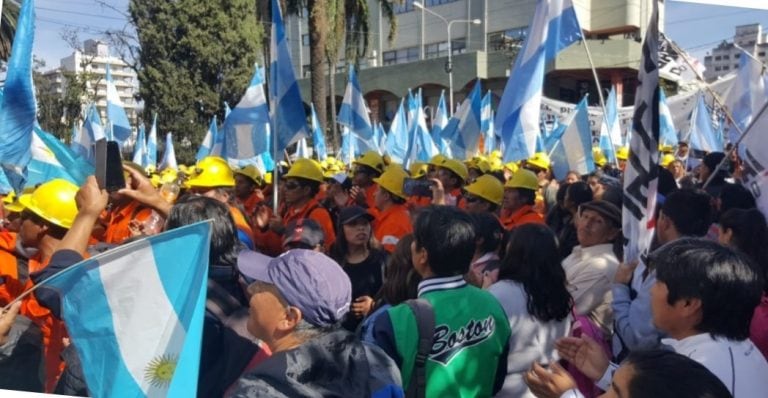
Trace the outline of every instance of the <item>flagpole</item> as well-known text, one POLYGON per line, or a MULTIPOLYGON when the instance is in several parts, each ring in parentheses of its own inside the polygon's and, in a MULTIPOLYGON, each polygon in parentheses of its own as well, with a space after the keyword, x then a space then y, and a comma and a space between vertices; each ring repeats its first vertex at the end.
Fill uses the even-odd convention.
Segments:
POLYGON ((732 153, 736 150, 738 146, 748 133, 754 130, 753 127, 768 107, 768 102, 766 102, 761 109, 757 114, 752 120, 750 124, 747 128, 741 135, 738 140, 734 143, 730 151, 727 152, 725 157, 721 161, 710 175, 702 187, 702 189, 706 188, 711 182, 716 174, 722 169, 725 164, 729 159, 732 153))
MULTIPOLYGON (((606 119, 607 113, 601 86, 595 66, 586 39, 582 38, 582 43, 583 43, 596 85, 600 104, 602 109, 604 122, 606 119)), ((615 150, 615 146, 612 140, 610 129, 606 121, 606 126, 608 129, 607 133, 610 145, 615 150)), ((615 155, 613 158, 614 163, 617 168, 619 167, 618 160, 615 155)))
POLYGON ((276 216, 278 212, 278 186, 279 172, 280 163, 277 156, 277 145, 278 141, 277 137, 278 129, 278 119, 276 116, 273 120, 275 127, 274 131, 272 133, 272 146, 273 162, 274 164, 272 174, 273 172, 273 177, 272 181, 273 185, 273 211, 276 216))

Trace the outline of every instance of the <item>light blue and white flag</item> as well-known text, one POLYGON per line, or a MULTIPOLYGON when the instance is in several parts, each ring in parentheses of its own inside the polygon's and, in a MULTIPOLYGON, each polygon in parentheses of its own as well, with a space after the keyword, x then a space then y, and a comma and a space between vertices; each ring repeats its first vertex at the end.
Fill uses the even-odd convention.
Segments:
POLYGON ((8 181, 16 192, 21 192, 26 178, 26 168, 32 157, 31 146, 33 131, 36 121, 36 106, 35 91, 32 76, 32 53, 35 31, 35 21, 34 0, 24 0, 18 18, 10 57, 8 61, 4 87, 4 93, 0 110, 0 167, 4 171, 8 181))
POLYGON ((157 113, 155 113, 153 117, 153 121, 151 129, 147 139, 147 158, 145 167, 156 168, 157 164, 157 113))
POLYGON ((622 140, 620 122, 619 124, 617 97, 615 87, 612 86, 605 105, 605 114, 601 125, 599 147, 610 163, 616 163, 616 154, 615 156, 616 147, 621 145, 622 140))
MULTIPOLYGON (((742 49, 744 53, 740 55, 738 73, 732 87, 729 92, 726 100, 726 104, 731 111, 736 125, 744 132, 756 114, 768 100, 768 73, 766 73, 763 63, 754 59, 742 49)), ((737 128, 731 128, 729 132, 729 141, 734 142, 740 137, 737 128)))
POLYGON ((34 130, 31 147, 32 158, 28 165, 28 173, 25 187, 31 187, 58 178, 65 179, 79 186, 84 183, 88 175, 94 174, 94 167, 87 161, 75 153, 52 134, 46 132, 36 125, 34 130))
POLYGON ((222 142, 219 138, 216 115, 214 115, 210 123, 206 134, 196 155, 196 162, 208 156, 220 156, 221 152, 222 142), (217 145, 218 143, 218 152, 214 151, 217 145))
POLYGON ((536 135, 539 130, 539 119, 544 75, 546 64, 554 59, 557 53, 582 37, 581 32, 571 0, 539 0, 524 44, 515 61, 498 108, 495 124, 496 135, 501 137, 505 145, 503 156, 504 162, 516 161, 529 158, 534 154, 536 135))
POLYGON ((551 155, 552 166, 555 177, 559 180, 565 178, 568 172, 572 170, 577 172, 582 176, 594 171, 594 161, 592 151, 592 137, 589 120, 587 101, 585 96, 579 103, 572 114, 569 122, 563 133, 559 143, 555 148, 551 155))
POLYGON ((384 129, 383 125, 380 123, 375 123, 374 130, 375 128, 375 134, 378 138, 378 152, 382 155, 386 153, 386 149, 387 141, 388 136, 384 129))
POLYGON ((356 145, 356 141, 352 134, 347 126, 342 126, 341 139, 341 145, 339 158, 343 163, 347 165, 351 165, 355 158, 357 150, 356 145))
POLYGON ((157 170, 170 169, 178 170, 178 166, 175 153, 172 137, 172 133, 168 132, 166 136, 165 149, 163 157, 161 162, 159 166, 157 170))
POLYGON ((297 159, 300 158, 306 158, 306 159, 310 158, 310 156, 307 143, 306 138, 302 138, 297 142, 297 146, 295 155, 297 159))
POLYGON ((327 151, 326 147, 324 130, 321 126, 314 107, 314 104, 311 104, 311 119, 312 137, 314 145, 314 151, 319 161, 324 161, 327 157, 327 151))
POLYGON ((481 130, 481 90, 479 79, 471 92, 451 118, 441 134, 443 139, 449 144, 453 157, 460 159, 469 159, 477 154, 481 130))
POLYGON ((409 134, 409 146, 403 164, 407 169, 414 161, 424 162, 428 162, 431 158, 439 153, 437 148, 429 133, 426 123, 426 116, 423 108, 421 105, 421 89, 416 100, 417 102, 413 116, 413 122, 409 134))
POLYGON ((284 149, 289 145, 308 135, 308 128, 306 124, 306 115, 290 57, 289 48, 280 8, 280 2, 276 0, 271 0, 272 18, 271 45, 270 52, 271 56, 269 93, 271 110, 272 133, 276 135, 277 147, 272 149, 277 161, 282 158, 284 149))
POLYGON ((704 101, 705 94, 703 92, 698 95, 697 104, 693 111, 689 135, 690 149, 707 152, 722 152, 724 145, 722 141, 718 141, 713 127, 711 114, 710 114, 704 101))
POLYGON ((142 123, 139 127, 137 138, 134 148, 132 162, 141 166, 144 168, 147 166, 142 163, 147 159, 146 152, 147 151, 146 146, 145 127, 142 123))
POLYGON ((768 108, 765 104, 754 116, 753 123, 744 131, 745 135, 740 145, 743 152, 743 169, 741 182, 745 188, 750 191, 755 198, 757 207, 767 219, 768 217, 768 172, 768 139, 767 141, 764 134, 768 129, 768 108))
POLYGON ((109 64, 106 64, 107 110, 107 116, 111 130, 111 137, 121 143, 130 137, 132 133, 132 129, 128 120, 122 101, 119 96, 117 89, 112 77, 109 64))
POLYGON ((264 68, 257 67, 245 93, 237 105, 226 118, 220 132, 223 137, 223 149, 220 156, 230 159, 248 159, 259 155, 267 151, 271 147, 268 134, 270 121, 269 110, 264 92, 264 68))
POLYGON ((368 140, 372 138, 373 132, 368 110, 353 66, 349 65, 349 69, 348 80, 344 97, 342 102, 337 120, 339 124, 346 125, 352 133, 364 140, 368 140))
POLYGON ((41 283, 58 291, 61 295, 62 316, 81 360, 83 373, 90 395, 94 397, 195 397, 197 390, 207 283, 211 222, 206 221, 172 230, 118 247, 69 267, 41 283))
POLYGON ((397 112, 390 126, 390 130, 386 140, 386 152, 391 158, 393 162, 401 163, 402 164, 405 158, 408 147, 409 140, 408 131, 408 124, 406 119, 403 98, 397 112))
POLYGON ((225 120, 227 116, 228 117, 231 111, 231 109, 227 101, 224 101, 224 114, 225 120))
POLYGON ((556 117, 555 119, 550 132, 544 138, 544 145, 545 151, 550 155, 555 147, 555 145, 559 145, 559 142, 568 126, 567 124, 562 124, 556 117))
POLYGON ((660 131, 660 141, 661 145, 667 145, 676 146, 678 143, 678 138, 677 131, 674 125, 671 112, 666 100, 666 96, 662 87, 660 89, 659 119, 660 131))
POLYGON ((100 118, 98 110, 93 103, 88 106, 86 113, 86 117, 83 126, 77 131, 71 142, 70 147, 80 156, 92 163, 95 161, 95 150, 94 145, 96 141, 106 138, 103 126, 100 118))
POLYGON ((494 138, 495 132, 492 130, 493 124, 491 120, 492 116, 492 93, 489 89, 483 97, 481 103, 481 132, 483 137, 484 147, 484 153, 488 154, 494 149, 488 149, 494 147, 494 138))
POLYGON ((442 130, 447 126, 449 119, 447 112, 444 91, 443 89, 432 121, 431 135, 440 152, 445 154, 450 157, 447 153, 448 149, 448 146, 442 138, 442 130))

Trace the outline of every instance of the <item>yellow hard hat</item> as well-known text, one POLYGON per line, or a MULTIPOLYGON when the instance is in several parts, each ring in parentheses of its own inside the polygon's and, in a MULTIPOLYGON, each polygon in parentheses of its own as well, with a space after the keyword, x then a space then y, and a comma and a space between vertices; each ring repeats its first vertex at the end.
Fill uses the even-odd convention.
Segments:
POLYGON ((491 172, 495 172, 502 171, 504 167, 503 161, 499 158, 490 158, 489 161, 490 170, 491 172))
POLYGON ((23 211, 24 207, 19 201, 14 191, 9 192, 3 199, 3 206, 6 211, 10 212, 19 213, 23 211))
POLYGON ((674 149, 672 145, 659 145, 659 151, 662 153, 673 153, 674 151, 674 149))
POLYGON ((401 167, 390 167, 379 177, 372 180, 379 185, 379 187, 403 199, 407 199, 403 189, 404 182, 408 175, 401 167))
POLYGON ((324 175, 319 163, 317 161, 310 159, 302 158, 296 160, 285 175, 284 178, 300 178, 315 181, 320 183, 324 182, 324 175))
POLYGON ((549 169, 550 165, 550 160, 547 154, 543 152, 537 152, 532 157, 527 160, 527 164, 543 169, 549 169))
POLYGON ((386 164, 382 156, 378 153, 374 151, 367 151, 356 160, 352 163, 355 165, 362 165, 367 166, 375 170, 380 173, 384 172, 386 164))
POLYGON ((497 149, 492 151, 489 156, 490 159, 501 159, 502 157, 501 151, 497 149))
POLYGON ((461 162, 457 160, 453 159, 446 159, 437 167, 441 167, 451 171, 458 176, 463 180, 466 180, 468 176, 468 171, 466 166, 461 162))
POLYGON ((479 170, 483 174, 487 174, 490 170, 490 165, 488 161, 483 157, 477 157, 473 158, 466 162, 466 166, 469 170, 473 168, 479 170))
POLYGON ((473 195, 481 198, 497 205, 501 205, 504 192, 504 187, 500 181, 496 177, 489 175, 484 175, 477 178, 475 182, 465 187, 465 191, 473 195))
POLYGON ((341 173, 344 171, 336 164, 331 164, 327 166, 329 167, 324 168, 323 174, 326 179, 328 178, 332 178, 336 175, 341 173))
POLYGON ((660 165, 663 167, 666 167, 674 161, 675 161, 675 157, 674 155, 669 153, 665 153, 662 157, 660 161, 660 165))
POLYGON ((518 169, 506 183, 504 186, 506 188, 519 188, 532 190, 536 191, 539 188, 537 176, 532 171, 525 169, 518 169))
POLYGON ((198 187, 208 188, 219 187, 233 187, 235 183, 234 178, 234 173, 225 159, 213 156, 209 156, 202 159, 198 162, 195 168, 195 172, 186 182, 186 186, 191 188, 198 187))
POLYGON ((262 185, 264 181, 262 174, 258 168, 254 165, 246 165, 234 171, 235 174, 243 175, 251 180, 258 186, 262 185))
POLYGON ((607 163, 607 159, 600 148, 598 147, 593 147, 593 158, 594 162, 597 166, 602 167, 607 163))
POLYGON ((75 196, 79 189, 76 185, 69 181, 62 179, 54 179, 43 184, 34 190, 31 194, 23 195, 19 198, 20 203, 28 210, 51 223, 67 229, 71 227, 75 217, 78 212, 75 200, 75 196))
POLYGON ((441 166, 443 162, 447 159, 444 155, 440 154, 438 154, 434 156, 429 160, 428 165, 437 166, 441 166))
POLYGON ((272 172, 266 172, 264 176, 264 180, 266 184, 272 184, 273 176, 272 172))
POLYGON ((624 161, 628 160, 629 154, 629 147, 620 147, 616 152, 616 157, 618 160, 622 160, 624 161))
POLYGON ((515 173, 519 168, 519 166, 518 162, 509 162, 503 165, 503 169, 508 169, 510 172, 515 173))
POLYGON ((412 178, 418 178, 422 177, 426 175, 428 171, 428 166, 426 163, 418 162, 413 162, 409 167, 409 171, 412 178))

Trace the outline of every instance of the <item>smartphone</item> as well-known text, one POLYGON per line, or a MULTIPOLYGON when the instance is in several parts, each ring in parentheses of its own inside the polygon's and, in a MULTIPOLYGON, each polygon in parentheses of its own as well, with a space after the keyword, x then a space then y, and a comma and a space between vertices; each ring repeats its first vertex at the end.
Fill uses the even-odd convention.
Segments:
POLYGON ((108 141, 102 139, 95 142, 95 163, 96 177, 99 188, 112 192, 125 188, 125 177, 123 172, 121 155, 118 143, 115 141, 108 141))
POLYGON ((432 189, 431 191, 432 182, 428 180, 424 179, 420 179, 406 178, 403 184, 403 191, 406 196, 410 196, 431 197, 432 195, 432 189))

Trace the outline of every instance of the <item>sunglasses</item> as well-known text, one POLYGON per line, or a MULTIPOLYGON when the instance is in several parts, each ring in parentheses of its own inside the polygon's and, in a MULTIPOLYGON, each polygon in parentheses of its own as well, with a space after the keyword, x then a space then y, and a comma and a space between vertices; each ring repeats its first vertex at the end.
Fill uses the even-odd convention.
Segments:
POLYGON ((469 203, 473 203, 479 201, 480 199, 480 198, 475 196, 469 195, 464 195, 464 199, 469 203))
POLYGON ((296 182, 287 182, 286 184, 285 182, 284 188, 288 190, 293 190, 298 188, 302 185, 296 182))

